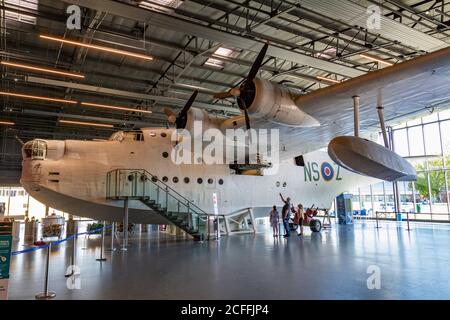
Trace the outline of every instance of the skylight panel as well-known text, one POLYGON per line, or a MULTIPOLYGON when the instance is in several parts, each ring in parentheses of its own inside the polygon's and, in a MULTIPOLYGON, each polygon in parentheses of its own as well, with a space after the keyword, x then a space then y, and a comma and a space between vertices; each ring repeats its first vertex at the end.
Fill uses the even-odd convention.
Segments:
MULTIPOLYGON (((23 14, 8 10, 5 10, 5 16, 7 19, 16 21, 29 24, 36 25, 36 17, 29 15, 23 14)), ((38 0, 5 0, 5 4, 20 9, 28 9, 37 11, 38 7, 38 0)))
MULTIPOLYGON (((236 52, 231 49, 223 47, 219 47, 214 53, 213 55, 223 57, 230 57, 236 52)), ((225 65, 224 62, 218 59, 211 57, 205 62, 205 65, 223 69, 225 65)))
POLYGON ((138 6, 146 9, 155 11, 166 12, 170 11, 170 7, 174 9, 179 7, 183 2, 183 0, 153 0, 149 1, 141 1, 138 6))

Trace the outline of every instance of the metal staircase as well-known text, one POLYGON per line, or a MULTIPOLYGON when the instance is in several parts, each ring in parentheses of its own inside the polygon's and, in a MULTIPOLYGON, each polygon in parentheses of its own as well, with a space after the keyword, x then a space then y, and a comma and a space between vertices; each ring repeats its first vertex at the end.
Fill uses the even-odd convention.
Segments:
POLYGON ((200 240, 207 239, 210 234, 209 225, 209 217, 214 215, 208 214, 189 200, 147 171, 143 169, 116 169, 107 173, 107 184, 106 188, 107 192, 106 198, 109 200, 139 200, 156 213, 162 216, 170 222, 190 235, 196 240, 200 240))

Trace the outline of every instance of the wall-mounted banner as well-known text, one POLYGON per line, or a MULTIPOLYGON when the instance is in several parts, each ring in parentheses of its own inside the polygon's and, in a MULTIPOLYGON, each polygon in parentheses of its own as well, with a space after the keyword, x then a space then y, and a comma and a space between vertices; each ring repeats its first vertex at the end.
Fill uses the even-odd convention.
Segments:
POLYGON ((0 300, 6 300, 8 292, 8 284, 10 264, 12 243, 12 222, 0 222, 0 300))
POLYGON ((9 274, 10 260, 11 254, 12 236, 10 235, 0 235, 0 279, 9 279, 9 274))

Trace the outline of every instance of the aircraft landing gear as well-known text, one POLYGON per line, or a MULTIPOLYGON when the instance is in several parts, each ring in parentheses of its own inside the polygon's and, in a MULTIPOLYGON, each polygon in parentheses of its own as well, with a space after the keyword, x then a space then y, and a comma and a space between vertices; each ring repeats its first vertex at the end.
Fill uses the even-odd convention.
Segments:
POLYGON ((317 219, 312 219, 309 224, 310 228, 312 232, 320 232, 322 228, 322 226, 321 222, 317 219))

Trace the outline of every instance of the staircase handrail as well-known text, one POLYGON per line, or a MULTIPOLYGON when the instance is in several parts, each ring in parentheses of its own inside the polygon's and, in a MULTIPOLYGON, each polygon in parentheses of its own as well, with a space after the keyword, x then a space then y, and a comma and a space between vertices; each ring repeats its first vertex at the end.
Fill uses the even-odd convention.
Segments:
MULTIPOLYGON (((160 189, 165 191, 169 190, 177 195, 187 202, 188 204, 193 206, 196 210, 201 211, 196 213, 201 214, 208 216, 212 216, 215 214, 210 214, 206 212, 191 201, 179 193, 168 185, 162 181, 156 176, 151 173, 145 169, 132 169, 118 168, 112 170, 108 172, 107 173, 108 176, 114 172, 127 171, 132 172, 130 173, 139 172, 137 173, 143 172, 149 175, 153 178, 154 178, 160 183, 164 185, 167 189, 165 190, 152 179, 147 180, 160 189)), ((178 199, 177 199, 172 195, 170 195, 178 201, 183 202, 178 199)))

